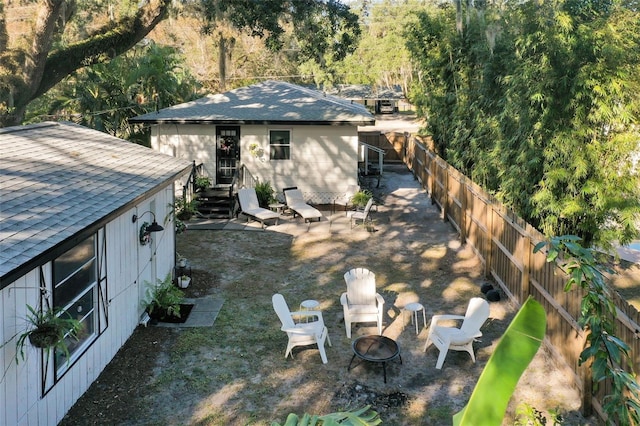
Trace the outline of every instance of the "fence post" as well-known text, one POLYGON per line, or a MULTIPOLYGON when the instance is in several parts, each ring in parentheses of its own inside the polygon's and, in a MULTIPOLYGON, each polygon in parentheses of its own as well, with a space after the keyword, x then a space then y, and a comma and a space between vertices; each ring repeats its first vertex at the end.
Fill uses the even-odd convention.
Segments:
POLYGON ((494 207, 493 202, 489 199, 487 199, 488 213, 487 229, 487 233, 485 245, 485 277, 489 278, 491 275, 492 253, 493 228, 494 216, 494 207))
POLYGON ((460 180, 461 192, 460 196, 461 198, 461 214, 459 227, 460 229, 460 238, 461 244, 466 244, 467 232, 466 226, 467 220, 467 180, 459 176, 460 180))
MULTIPOLYGON (((438 164, 435 157, 430 155, 429 158, 429 167, 431 171, 429 176, 431 179, 429 187, 431 190, 431 204, 436 204, 436 176, 438 164)), ((425 157, 426 159, 426 154, 425 157)))
POLYGON ((448 221, 449 207, 449 173, 448 169, 449 165, 448 166, 448 162, 444 168, 443 167, 444 172, 443 183, 444 188, 443 192, 442 215, 442 221, 448 221))
POLYGON ((531 239, 530 235, 526 234, 522 240, 523 250, 521 256, 523 263, 522 280, 521 284, 523 293, 521 298, 521 302, 525 301, 530 294, 530 272, 531 250, 531 239))

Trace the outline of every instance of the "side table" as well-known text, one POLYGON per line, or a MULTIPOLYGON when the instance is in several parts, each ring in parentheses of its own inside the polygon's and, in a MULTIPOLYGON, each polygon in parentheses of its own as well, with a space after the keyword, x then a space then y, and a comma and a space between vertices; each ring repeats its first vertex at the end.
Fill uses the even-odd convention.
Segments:
MULTIPOLYGON (((317 300, 309 299, 305 300, 300 303, 300 311, 307 310, 315 310, 320 304, 317 300)), ((308 322, 308 316, 305 316, 305 322, 308 322)))
POLYGON ((284 204, 280 203, 270 203, 268 207, 272 210, 279 214, 281 214, 285 206, 284 204))
MULTIPOLYGON (((404 308, 404 312, 409 312, 411 315, 411 320, 412 324, 415 323, 416 334, 419 334, 418 323, 418 312, 422 311, 424 327, 426 328, 426 320, 425 309, 423 305, 417 302, 407 304, 404 308)), ((404 315, 402 319, 404 320, 404 315)))

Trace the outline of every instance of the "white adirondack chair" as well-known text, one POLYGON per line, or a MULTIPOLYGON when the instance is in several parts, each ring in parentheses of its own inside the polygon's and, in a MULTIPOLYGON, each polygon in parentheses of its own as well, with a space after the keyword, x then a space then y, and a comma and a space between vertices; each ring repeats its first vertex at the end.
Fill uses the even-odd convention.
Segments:
POLYGON ((473 348, 473 344, 474 340, 482 335, 480 329, 489 316, 490 310, 488 302, 482 298, 472 298, 469 303, 465 316, 455 315, 436 315, 432 317, 431 323, 424 351, 432 344, 436 346, 440 351, 436 365, 436 369, 441 369, 449 350, 464 351, 469 353, 473 362, 475 363, 475 356, 473 348), (439 325, 440 322, 449 320, 463 320, 461 327, 439 325))
POLYGON ((381 295, 376 292, 375 274, 365 268, 354 268, 345 273, 344 277, 347 287, 347 291, 342 294, 340 299, 343 307, 346 332, 347 337, 351 339, 351 323, 376 322, 378 329, 378 334, 382 336, 382 323, 384 300, 381 295))
POLYGON ((282 324, 281 330, 286 332, 288 337, 288 342, 285 354, 285 358, 290 355, 293 359, 292 349, 297 346, 304 346, 317 344, 321 356, 322 362, 326 364, 328 362, 324 346, 325 339, 331 347, 331 342, 328 335, 328 330, 323 321, 322 313, 319 311, 305 311, 291 312, 284 298, 281 294, 273 294, 272 299, 273 306, 282 324), (311 317, 315 317, 315 321, 300 323, 295 324, 294 317, 299 317, 304 316, 311 317))

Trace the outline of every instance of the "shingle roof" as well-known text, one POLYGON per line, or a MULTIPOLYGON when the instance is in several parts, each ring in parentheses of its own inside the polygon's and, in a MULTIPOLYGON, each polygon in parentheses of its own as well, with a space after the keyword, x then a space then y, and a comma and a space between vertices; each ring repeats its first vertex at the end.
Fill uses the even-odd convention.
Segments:
POLYGON ((70 237, 161 185, 169 183, 189 169, 191 162, 165 155, 144 147, 74 124, 42 123, 40 124, 0 129, 0 281, 0 288, 9 284, 6 280, 8 274, 70 237))
POLYGON ((324 94, 319 91, 284 82, 274 81, 267 81, 257 84, 236 89, 225 93, 207 96, 194 101, 181 104, 133 118, 130 122, 163 123, 161 122, 228 124, 298 124, 331 125, 337 124, 358 126, 375 124, 375 117, 362 105, 324 94))
POLYGON ((338 84, 330 88, 325 88, 326 93, 340 98, 352 100, 359 100, 363 99, 370 100, 395 100, 406 99, 400 85, 393 85, 389 87, 373 87, 369 85, 359 84, 338 84))

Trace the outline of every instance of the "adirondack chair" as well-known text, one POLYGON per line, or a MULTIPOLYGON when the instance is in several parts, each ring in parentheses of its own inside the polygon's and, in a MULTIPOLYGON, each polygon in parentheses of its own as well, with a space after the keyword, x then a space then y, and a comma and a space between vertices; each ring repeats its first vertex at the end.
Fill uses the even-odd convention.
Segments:
POLYGON ((382 321, 384 300, 381 295, 376 292, 375 274, 365 268, 354 268, 345 273, 344 277, 348 290, 341 295, 341 303, 343 307, 346 332, 347 337, 351 339, 351 326, 353 323, 376 322, 378 329, 378 334, 382 335, 382 321))
POLYGON ((473 362, 475 363, 475 356, 473 348, 473 344, 474 340, 482 335, 480 329, 489 316, 490 310, 488 302, 482 298, 472 298, 469 303, 465 316, 455 315, 436 315, 432 317, 431 323, 424 351, 432 344, 438 348, 440 352, 436 365, 436 369, 441 369, 449 350, 464 351, 469 353, 473 362), (439 325, 440 322, 449 320, 463 320, 461 327, 439 325))
POLYGON ((317 344, 321 356, 322 362, 326 364, 328 362, 324 346, 325 339, 331 347, 331 342, 328 335, 328 330, 323 321, 322 313, 319 311, 305 311, 291 312, 284 298, 281 294, 273 294, 272 299, 273 307, 279 318, 282 324, 281 330, 287 333, 288 338, 288 342, 285 354, 285 358, 290 355, 293 359, 292 349, 297 346, 304 346, 317 344), (299 316, 314 317, 315 321, 295 323, 294 318, 299 316))

